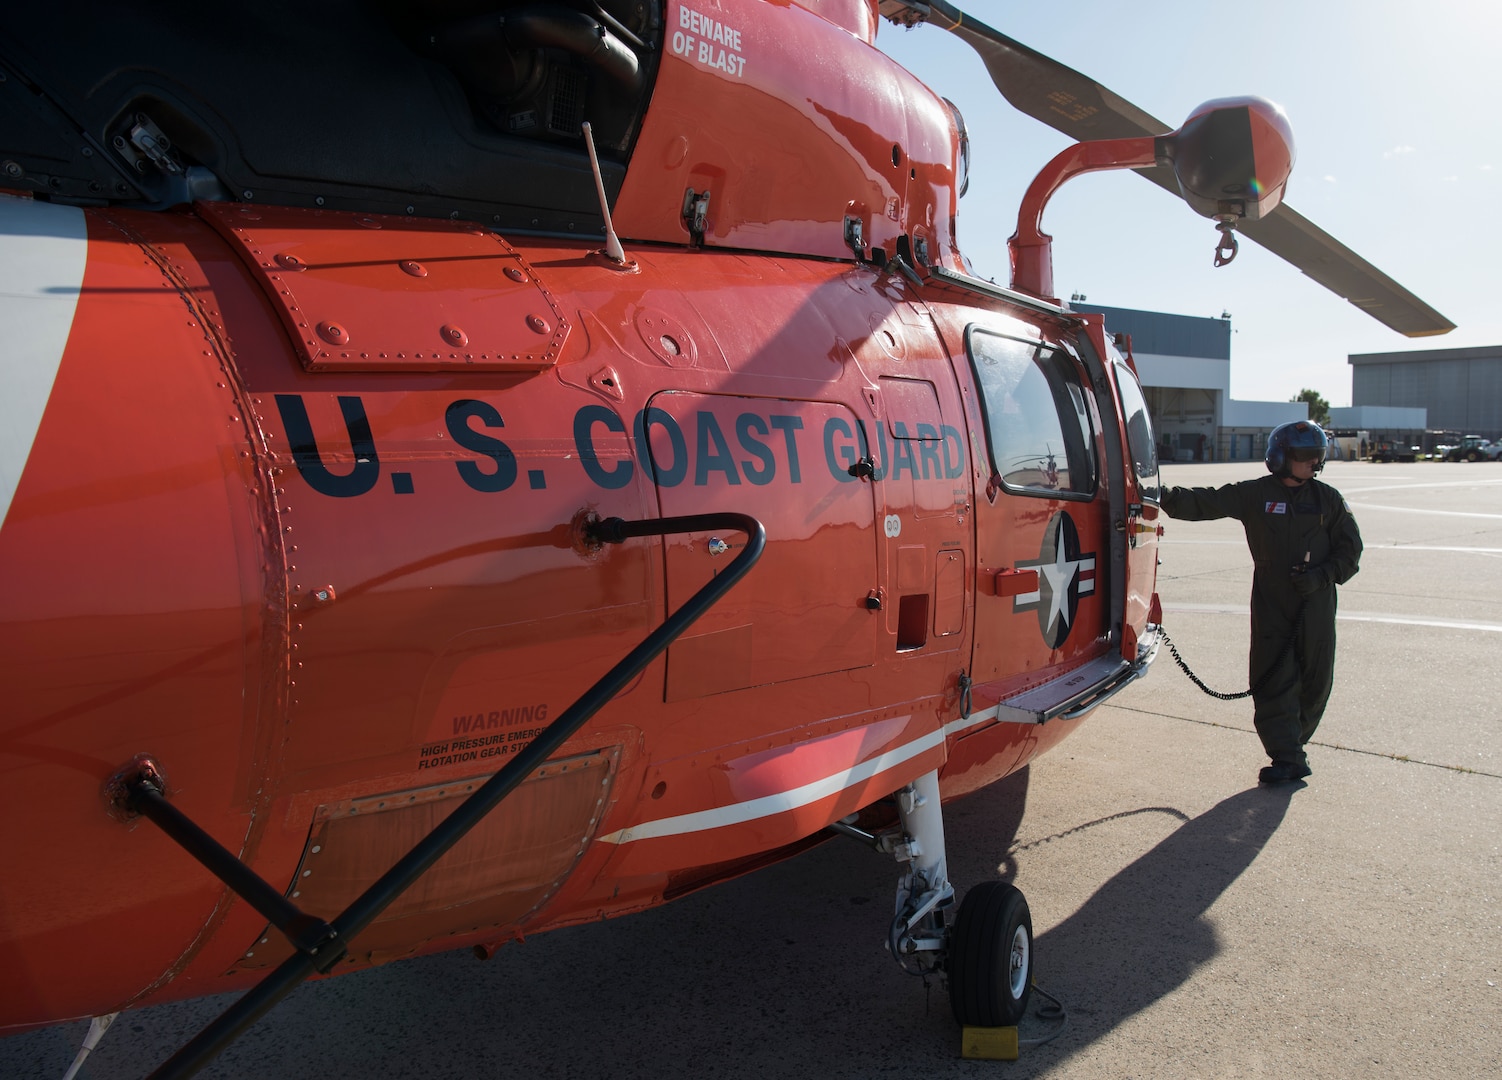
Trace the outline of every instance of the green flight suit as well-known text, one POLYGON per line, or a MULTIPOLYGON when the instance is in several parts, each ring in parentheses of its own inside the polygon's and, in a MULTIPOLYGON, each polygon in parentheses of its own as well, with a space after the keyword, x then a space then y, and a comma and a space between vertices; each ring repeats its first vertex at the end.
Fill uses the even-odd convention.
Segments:
POLYGON ((1336 637, 1336 588, 1356 575, 1363 546, 1355 520, 1339 492, 1315 479, 1293 488, 1272 475, 1218 487, 1170 488, 1161 502, 1169 516, 1193 521, 1231 517, 1241 521, 1255 565, 1251 597, 1250 685, 1255 685, 1273 665, 1277 665, 1254 695, 1254 724, 1268 755, 1275 763, 1307 764, 1304 748, 1319 724, 1332 690, 1336 637), (1292 653, 1280 660, 1303 605, 1303 621, 1292 653), (1297 572, 1309 567, 1297 582, 1297 572))

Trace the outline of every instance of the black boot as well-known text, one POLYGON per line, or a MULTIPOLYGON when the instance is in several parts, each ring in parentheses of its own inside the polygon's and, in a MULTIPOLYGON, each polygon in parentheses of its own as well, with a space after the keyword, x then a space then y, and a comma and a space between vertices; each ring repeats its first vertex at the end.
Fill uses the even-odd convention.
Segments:
POLYGON ((1312 775, 1312 771, 1307 764, 1303 763, 1280 761, 1275 761, 1272 765, 1262 768, 1259 773, 1259 782, 1268 785, 1275 785, 1291 783, 1312 775))

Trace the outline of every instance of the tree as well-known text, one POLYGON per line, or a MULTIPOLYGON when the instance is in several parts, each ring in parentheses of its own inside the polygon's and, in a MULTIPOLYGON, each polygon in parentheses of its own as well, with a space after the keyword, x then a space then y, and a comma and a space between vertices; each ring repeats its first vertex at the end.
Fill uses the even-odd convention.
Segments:
POLYGON ((1330 406, 1328 401, 1314 389, 1305 388, 1300 390, 1298 394, 1289 400, 1293 402, 1303 402, 1308 405, 1309 419, 1322 426, 1328 426, 1330 419, 1330 406))

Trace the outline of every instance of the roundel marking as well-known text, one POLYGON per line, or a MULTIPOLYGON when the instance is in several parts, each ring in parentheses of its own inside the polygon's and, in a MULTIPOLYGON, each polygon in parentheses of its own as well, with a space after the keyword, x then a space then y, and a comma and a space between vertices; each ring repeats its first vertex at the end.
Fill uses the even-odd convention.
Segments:
POLYGON ((1015 597, 1013 611, 1036 610, 1041 634, 1050 649, 1058 649, 1067 638, 1074 624, 1080 597, 1094 594, 1096 577, 1096 553, 1082 551, 1077 528, 1067 512, 1058 511, 1045 529, 1037 561, 1019 561, 1018 569, 1037 569, 1039 581, 1039 591, 1015 597))

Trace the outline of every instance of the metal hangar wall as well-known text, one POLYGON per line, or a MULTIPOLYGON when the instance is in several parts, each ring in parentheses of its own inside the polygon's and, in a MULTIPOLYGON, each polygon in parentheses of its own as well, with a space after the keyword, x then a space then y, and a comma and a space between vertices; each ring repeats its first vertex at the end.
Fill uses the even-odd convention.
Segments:
POLYGON ((1352 406, 1420 407, 1427 410, 1427 426, 1432 430, 1479 435, 1496 440, 1502 437, 1502 345, 1485 347, 1422 350, 1348 355, 1348 361, 1352 368, 1352 406))
POLYGON ((1265 452, 1267 434, 1279 424, 1308 418, 1307 406, 1301 402, 1240 401, 1230 398, 1231 324, 1229 315, 1208 318, 1094 305, 1077 296, 1069 305, 1073 310, 1102 313, 1108 332, 1129 334, 1132 350, 1164 461, 1206 461, 1261 460, 1265 452))

